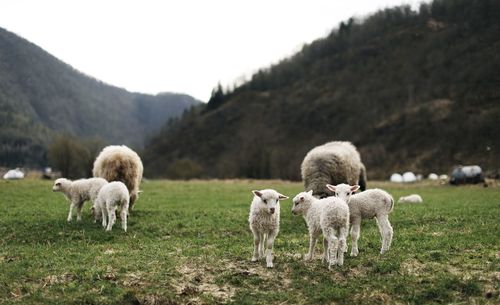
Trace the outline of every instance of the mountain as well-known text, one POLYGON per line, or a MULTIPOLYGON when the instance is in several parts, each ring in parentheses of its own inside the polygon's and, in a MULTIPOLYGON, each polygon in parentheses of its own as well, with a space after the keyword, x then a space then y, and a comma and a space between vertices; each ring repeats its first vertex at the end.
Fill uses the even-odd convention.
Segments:
POLYGON ((109 143, 125 144, 137 149, 142 149, 148 136, 157 131, 171 118, 179 116, 186 110, 201 103, 188 95, 181 94, 163 93, 156 96, 129 92, 123 89, 108 85, 81 73, 46 52, 37 46, 14 34, 0 28, 0 164, 12 166, 41 165, 45 163, 47 146, 57 134, 69 134, 79 137, 98 137, 109 143))
POLYGON ((215 89, 208 104, 191 110, 179 120, 171 123, 149 142, 143 154, 148 175, 175 178, 209 177, 224 178, 234 177, 300 179, 300 164, 308 150, 317 145, 334 140, 349 140, 357 146, 367 168, 368 178, 386 179, 391 173, 409 170, 424 174, 431 172, 446 173, 456 164, 479 164, 488 172, 498 172, 500 165, 500 2, 484 0, 438 0, 422 5, 416 12, 406 5, 379 11, 361 21, 350 18, 327 36, 303 47, 300 52, 254 74, 251 80, 232 90, 215 89))

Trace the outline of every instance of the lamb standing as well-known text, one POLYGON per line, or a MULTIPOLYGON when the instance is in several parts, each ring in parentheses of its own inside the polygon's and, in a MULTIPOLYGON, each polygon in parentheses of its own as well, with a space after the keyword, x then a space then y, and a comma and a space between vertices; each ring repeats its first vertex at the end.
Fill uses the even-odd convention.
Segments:
POLYGON ((142 162, 138 154, 126 146, 122 145, 123 146, 108 146, 103 149, 95 160, 93 168, 93 175, 96 177, 102 177, 109 181, 121 181, 126 185, 130 195, 130 209, 132 209, 139 193, 139 187, 143 173, 143 167, 142 162))
POLYGON ((324 237, 323 241, 324 247, 324 251, 323 260, 329 264, 329 270, 333 264, 343 266, 344 254, 347 250, 347 245, 346 241, 349 228, 349 209, 345 201, 339 198, 331 197, 320 199, 314 198, 312 189, 310 191, 300 193, 293 198, 292 213, 296 215, 299 214, 303 215, 308 227, 310 240, 309 245, 309 251, 305 256, 305 260, 312 260, 317 238, 323 232, 324 237))
POLYGON ((101 188, 94 203, 93 209, 96 220, 100 217, 102 218, 102 226, 106 227, 106 231, 110 231, 116 220, 116 212, 117 208, 120 208, 120 214, 122 227, 125 232, 127 231, 127 219, 130 195, 126 186, 123 182, 115 181, 109 183, 101 188))
POLYGON ((366 189, 366 171, 356 147, 349 142, 344 142, 334 141, 314 148, 308 152, 303 161, 301 167, 301 175, 304 182, 305 190, 313 190, 314 195, 322 198, 333 195, 325 186, 327 184, 333 184, 346 183, 354 185, 360 184, 362 190, 366 189))
POLYGON ((352 241, 351 256, 357 256, 359 252, 358 247, 358 242, 360 231, 361 219, 367 219, 376 218, 380 233, 382 237, 382 245, 380 253, 382 254, 389 250, 392 241, 393 233, 393 229, 389 221, 388 216, 391 212, 394 205, 394 201, 391 195, 385 191, 380 189, 371 189, 351 196, 357 189, 352 186, 345 184, 340 184, 336 186, 327 185, 327 188, 331 190, 338 197, 346 201, 348 204, 350 212, 351 236, 352 241))
POLYGON ((55 192, 62 192, 65 196, 70 202, 70 208, 67 220, 69 223, 72 219, 73 209, 76 208, 77 210, 77 221, 81 221, 81 212, 83 205, 85 201, 90 200, 94 202, 97 196, 99 191, 107 182, 104 178, 97 178, 83 179, 72 181, 68 179, 64 178, 60 178, 55 181, 52 190, 55 192))
POLYGON ((266 245, 266 259, 267 267, 272 268, 273 266, 273 258, 272 253, 274 241, 279 231, 280 213, 280 205, 278 201, 288 199, 288 197, 277 192, 277 191, 270 189, 266 189, 260 191, 256 190, 252 191, 254 195, 251 205, 249 219, 250 228, 254 236, 254 251, 252 261, 254 262, 263 257, 264 257, 264 245, 266 245))

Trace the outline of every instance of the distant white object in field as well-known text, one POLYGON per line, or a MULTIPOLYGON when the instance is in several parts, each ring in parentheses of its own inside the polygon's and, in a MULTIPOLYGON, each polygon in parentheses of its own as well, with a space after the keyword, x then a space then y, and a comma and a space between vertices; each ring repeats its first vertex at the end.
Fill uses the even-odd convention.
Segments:
POLYGON ((254 195, 250 208, 249 221, 250 228, 254 237, 254 252, 252 258, 253 263, 266 255, 267 268, 273 267, 273 257, 272 253, 274 241, 279 231, 280 213, 280 205, 278 201, 288 199, 288 197, 283 195, 272 189, 266 189, 264 190, 257 190, 251 191, 254 195))
POLYGON ((412 195, 404 196, 403 196, 399 198, 398 203, 422 203, 423 201, 422 197, 420 195, 416 194, 410 194, 412 195))
POLYGON ((10 180, 19 179, 23 179, 24 177, 24 173, 18 168, 10 170, 3 176, 3 179, 10 180))
POLYGON ((403 181, 404 183, 408 183, 415 182, 418 180, 413 172, 406 172, 402 175, 403 181))
POLYGON ((393 173, 390 178, 390 181, 396 183, 401 183, 403 182, 403 178, 401 174, 397 173, 393 173))
POLYGON ((443 174, 439 176, 439 180, 444 181, 442 182, 446 182, 449 178, 448 175, 444 174, 443 174))
POLYGON ((423 175, 422 174, 418 174, 416 177, 417 179, 417 181, 422 181, 423 179, 423 175))
POLYGON ((439 178, 437 174, 433 173, 431 173, 428 175, 428 179, 431 180, 438 180, 438 178, 439 178))

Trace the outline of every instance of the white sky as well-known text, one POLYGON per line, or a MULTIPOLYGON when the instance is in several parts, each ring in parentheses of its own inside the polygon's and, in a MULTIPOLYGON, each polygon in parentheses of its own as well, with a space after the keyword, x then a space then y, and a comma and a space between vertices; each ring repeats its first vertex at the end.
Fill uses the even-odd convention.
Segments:
POLYGON ((260 68, 264 68, 298 51, 303 45, 326 35, 341 22, 353 16, 362 17, 379 9, 402 4, 411 4, 415 9, 421 1, 405 0, 309 0, 302 1, 288 0, 170 0, 157 1, 149 0, 136 1, 128 0, 0 0, 0 26, 29 40, 78 70, 105 82, 132 91, 155 94, 161 92, 178 92, 188 94, 207 102, 213 89, 220 81, 224 87, 249 76, 260 68))

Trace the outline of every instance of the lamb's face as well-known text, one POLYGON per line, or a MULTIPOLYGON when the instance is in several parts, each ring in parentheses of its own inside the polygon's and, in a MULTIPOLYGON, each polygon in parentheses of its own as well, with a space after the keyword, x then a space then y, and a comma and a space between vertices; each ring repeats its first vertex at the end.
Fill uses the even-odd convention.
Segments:
POLYGON ((292 213, 295 215, 301 215, 305 214, 310 205, 310 202, 313 197, 313 191, 311 190, 307 192, 302 192, 296 195, 293 200, 292 207, 292 213))
POLYGON ((281 194, 273 190, 263 190, 259 191, 255 190, 251 192, 260 199, 257 207, 264 210, 270 214, 274 214, 276 210, 279 205, 279 201, 282 200, 288 199, 288 197, 281 194))
POLYGON ((62 191, 63 185, 63 184, 67 182, 67 179, 64 178, 60 178, 55 181, 52 189, 54 192, 58 192, 62 191))
POLYGON ((339 198, 345 201, 345 202, 349 202, 350 197, 353 193, 359 189, 359 185, 349 186, 351 185, 345 184, 339 184, 335 186, 333 185, 327 184, 326 187, 334 193, 334 196, 339 198))

